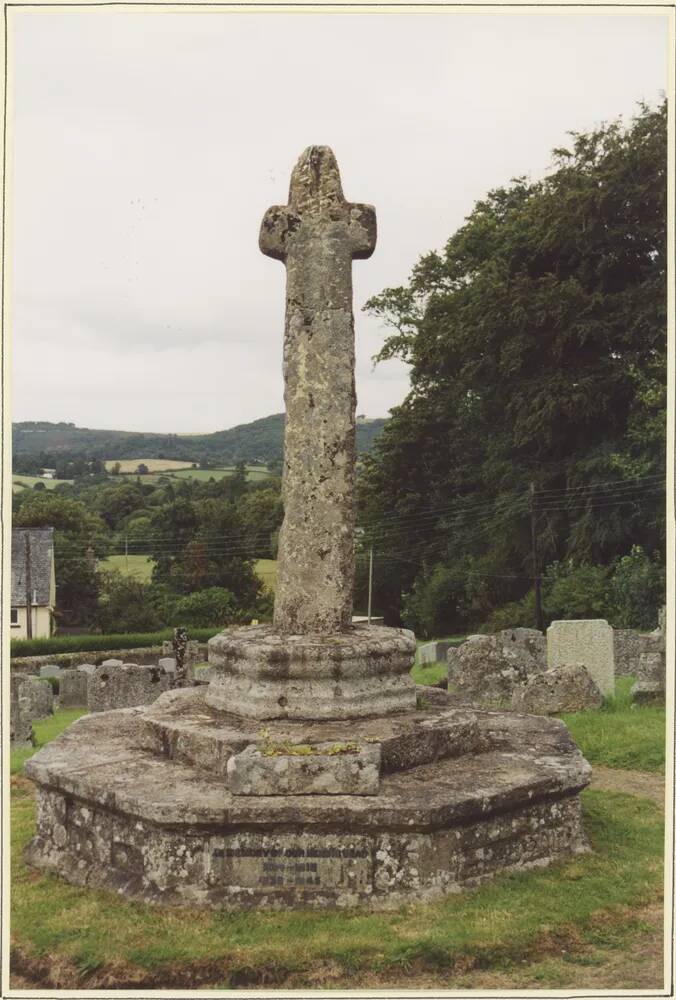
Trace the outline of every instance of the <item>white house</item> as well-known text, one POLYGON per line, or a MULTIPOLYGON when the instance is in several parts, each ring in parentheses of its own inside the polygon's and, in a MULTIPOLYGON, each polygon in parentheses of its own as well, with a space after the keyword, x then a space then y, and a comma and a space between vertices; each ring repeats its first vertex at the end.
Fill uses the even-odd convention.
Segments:
POLYGON ((56 591, 53 538, 53 528, 13 528, 12 533, 11 603, 11 638, 35 638, 50 637, 52 630, 56 591))

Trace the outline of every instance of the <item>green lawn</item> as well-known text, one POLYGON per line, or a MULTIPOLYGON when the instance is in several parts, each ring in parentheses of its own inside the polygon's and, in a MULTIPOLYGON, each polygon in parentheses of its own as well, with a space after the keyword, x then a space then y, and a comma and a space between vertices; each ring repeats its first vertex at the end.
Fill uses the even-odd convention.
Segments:
MULTIPOLYGON (((150 556, 134 554, 135 555, 114 555, 100 561, 99 565, 101 569, 114 569, 148 583, 152 575, 153 561, 150 556)), ((277 574, 277 565, 276 560, 262 559, 255 562, 255 572, 269 590, 275 591, 277 574)))
POLYGON ((72 484, 74 480, 46 479, 40 477, 21 475, 15 475, 12 477, 13 487, 18 485, 19 489, 24 488, 32 489, 36 483, 43 483, 46 489, 52 490, 62 483, 72 484))
POLYGON ((256 561, 255 566, 255 573, 264 584, 266 588, 274 593, 276 591, 277 575, 277 561, 269 559, 261 559, 256 561))
POLYGON ((12 751, 10 759, 10 774, 18 774, 22 770, 24 762, 45 744, 57 736, 73 722, 86 713, 86 708, 73 708, 58 711, 53 715, 41 720, 33 721, 33 728, 36 739, 36 746, 12 751))
POLYGON ((127 556, 123 555, 114 555, 100 561, 99 568, 104 569, 115 569, 126 575, 131 576, 144 582, 149 582, 152 576, 153 560, 147 555, 131 554, 127 556))
POLYGON ((641 706, 631 704, 630 691, 634 681, 633 677, 617 678, 615 697, 606 700, 602 709, 598 711, 589 710, 561 716, 569 728, 573 737, 591 764, 602 764, 609 767, 664 773, 665 759, 666 714, 664 706, 641 706))

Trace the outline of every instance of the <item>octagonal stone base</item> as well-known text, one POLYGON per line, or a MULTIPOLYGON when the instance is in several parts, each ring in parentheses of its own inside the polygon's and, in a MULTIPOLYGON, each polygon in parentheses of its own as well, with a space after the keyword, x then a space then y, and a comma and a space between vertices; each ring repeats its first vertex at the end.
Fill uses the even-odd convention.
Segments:
POLYGON ((415 708, 415 685, 409 673, 414 660, 416 645, 411 633, 399 629, 361 624, 346 632, 328 636, 310 635, 279 635, 271 625, 230 628, 209 640, 209 662, 213 669, 213 677, 208 689, 207 702, 212 707, 243 716, 261 719, 346 719, 400 712, 415 708))
POLYGON ((589 782, 591 770, 560 721, 541 717, 453 709, 440 702, 427 710, 345 724, 278 720, 257 733, 255 724, 212 709, 201 688, 167 693, 147 709, 126 709, 83 717, 26 763, 26 772, 38 785, 37 833, 25 852, 28 862, 81 885, 102 886, 151 902, 236 908, 348 907, 387 908, 413 901, 427 901, 475 884, 503 871, 545 865, 589 849, 580 816, 579 792, 589 782), (242 787, 229 787, 228 761, 250 747, 272 746, 291 755, 300 744, 310 744, 319 760, 323 748, 339 739, 380 750, 368 758, 380 767, 378 786, 367 794, 242 794, 242 787))

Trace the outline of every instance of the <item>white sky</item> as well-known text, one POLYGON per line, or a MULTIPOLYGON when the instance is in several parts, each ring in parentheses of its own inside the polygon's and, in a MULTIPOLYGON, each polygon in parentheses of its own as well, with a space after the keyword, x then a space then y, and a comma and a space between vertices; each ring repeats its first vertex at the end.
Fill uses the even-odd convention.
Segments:
POLYGON ((307 144, 329 144, 337 155, 347 199, 375 204, 380 232, 374 257, 354 263, 358 412, 379 417, 404 399, 408 370, 397 362, 371 367, 385 332, 379 322, 360 312, 364 301, 384 287, 404 283, 420 254, 442 246, 483 194, 520 174, 538 178, 550 167, 550 149, 567 142, 566 131, 590 129, 601 121, 633 114, 640 99, 654 105, 667 85, 667 23, 665 15, 531 14, 338 15, 202 12, 13 11, 14 138, 12 248, 13 420, 65 420, 89 427, 182 432, 218 430, 283 410, 281 365, 285 277, 283 265, 262 256, 256 245, 261 218, 270 204, 286 202, 290 169, 307 144))

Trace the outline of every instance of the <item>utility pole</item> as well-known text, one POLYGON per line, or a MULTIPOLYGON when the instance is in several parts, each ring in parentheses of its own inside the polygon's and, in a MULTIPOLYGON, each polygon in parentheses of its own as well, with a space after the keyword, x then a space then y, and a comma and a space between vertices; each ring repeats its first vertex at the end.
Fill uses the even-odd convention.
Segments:
POLYGON ((535 503, 535 485, 531 481, 530 488, 530 510, 531 528, 532 560, 534 583, 535 607, 536 627, 539 631, 544 632, 544 618, 542 606, 541 587, 541 579, 539 571, 539 564, 537 546, 535 503))
POLYGON ((28 639, 32 639, 33 635, 32 604, 32 596, 31 553, 30 528, 27 528, 25 534, 26 580, 25 578, 26 594, 27 628, 26 633, 28 639))
POLYGON ((373 577, 373 547, 371 544, 369 551, 369 572, 368 595, 368 608, 367 613, 369 626, 371 624, 372 608, 372 599, 373 577))
POLYGON ((125 535, 125 573, 128 574, 128 537, 129 536, 125 535))

